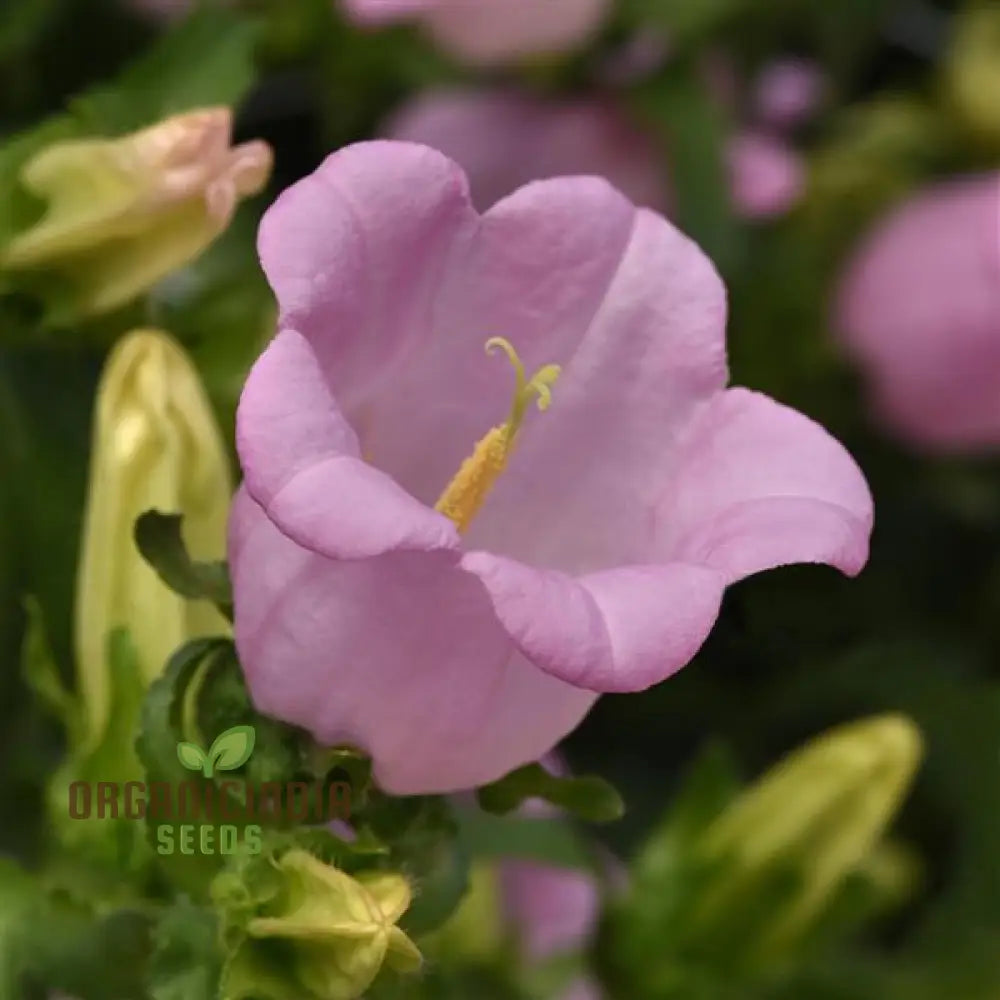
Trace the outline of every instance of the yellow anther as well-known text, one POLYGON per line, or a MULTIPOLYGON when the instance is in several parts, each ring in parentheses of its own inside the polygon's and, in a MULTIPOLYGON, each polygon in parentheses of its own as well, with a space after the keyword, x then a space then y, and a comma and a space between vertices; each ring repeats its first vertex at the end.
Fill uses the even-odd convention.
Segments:
POLYGON ((434 509, 450 518, 462 532, 466 531, 488 496, 491 489, 505 468, 513 449, 529 403, 535 397, 539 410, 544 411, 550 406, 552 397, 551 388, 561 373, 559 365, 545 365, 528 380, 523 364, 513 345, 505 339, 497 337, 486 341, 487 354, 499 348, 507 355, 515 372, 516 384, 511 410, 506 423, 494 427, 476 444, 472 454, 466 459, 437 502, 434 509))

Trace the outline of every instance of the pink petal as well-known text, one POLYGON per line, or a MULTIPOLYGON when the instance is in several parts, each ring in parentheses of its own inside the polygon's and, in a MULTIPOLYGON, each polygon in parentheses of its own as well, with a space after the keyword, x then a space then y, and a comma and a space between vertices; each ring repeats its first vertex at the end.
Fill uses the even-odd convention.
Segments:
MULTIPOLYGON (((503 355, 488 357, 483 348, 488 337, 508 337, 518 349, 528 372, 550 362, 567 362, 599 309, 629 241, 635 214, 633 207, 604 182, 586 177, 535 183, 496 205, 481 220, 476 232, 450 260, 435 305, 433 342, 358 407, 364 424, 364 446, 372 461, 426 503, 433 504, 476 443, 493 426, 502 422, 510 411, 515 375, 503 355)), ((555 416, 555 409, 546 415, 528 414, 524 433, 525 444, 555 416)))
POLYGON ((427 91, 409 102, 388 122, 383 132, 390 138, 425 143, 453 158, 467 172, 476 205, 483 210, 531 181, 559 176, 585 174, 604 177, 635 204, 660 209, 666 205, 667 172, 645 134, 634 126, 615 105, 599 101, 549 101, 509 91, 455 90, 427 91))
POLYGON ((623 565, 647 563, 656 532, 657 507, 676 476, 676 453, 681 433, 703 404, 726 385, 727 376, 724 341, 725 291, 715 269, 695 245, 669 223, 650 212, 640 211, 599 307, 584 327, 584 337, 573 352, 553 355, 564 367, 550 410, 527 426, 516 454, 468 534, 467 546, 505 554, 531 565, 555 568, 576 575, 623 565))
POLYGON ((672 558, 694 562, 721 572, 727 583, 782 564, 808 562, 831 564, 850 576, 860 571, 866 561, 873 516, 872 498, 863 476, 848 452, 818 424, 760 394, 734 388, 716 397, 700 416, 684 448, 676 473, 676 483, 658 520, 663 532, 660 545, 672 558))
POLYGON ((261 223, 258 244, 261 262, 280 305, 279 326, 297 330, 312 342, 334 395, 348 415, 354 401, 372 391, 373 383, 406 364, 408 354, 426 346, 433 336, 433 305, 449 260, 465 231, 476 226, 477 218, 469 202, 466 179, 456 165, 431 149, 403 143, 371 142, 348 147, 328 157, 319 169, 284 192, 270 208, 261 223))
POLYGON ((376 555, 395 549, 439 549, 456 547, 459 539, 454 524, 416 500, 385 474, 362 461, 356 436, 342 415, 321 372, 314 350, 306 339, 292 330, 284 330, 275 338, 252 369, 244 388, 237 412, 237 442, 247 490, 277 526, 291 538, 315 552, 333 558, 356 558, 376 555))
POLYGON ((481 551, 464 556, 462 566, 481 579, 489 592, 498 618, 526 657, 548 673, 575 686, 601 692, 639 691, 663 680, 690 661, 715 623, 725 583, 720 573, 706 567, 676 563, 663 566, 623 567, 575 579, 562 573, 537 570, 523 564, 481 551))
POLYGON ((731 139, 728 152, 733 202, 738 212, 750 219, 766 218, 784 213, 792 207, 800 197, 805 181, 804 167, 800 156, 784 143, 763 133, 746 132, 731 139))
POLYGON ((996 174, 952 181, 925 191, 892 212, 861 246, 846 273, 838 298, 837 325, 846 344, 868 378, 878 416, 897 433, 916 444, 946 450, 996 447, 1000 442, 1000 176, 996 174))
POLYGON ((575 689, 539 671, 518 655, 496 620, 485 591, 474 577, 458 569, 449 553, 392 553, 369 559, 336 562, 299 547, 280 532, 244 489, 234 500, 230 526, 230 556, 237 602, 236 641, 250 690, 258 710, 308 728, 324 745, 352 744, 372 754, 378 785, 392 794, 448 793, 481 785, 543 755, 579 723, 596 698, 592 693, 575 689))

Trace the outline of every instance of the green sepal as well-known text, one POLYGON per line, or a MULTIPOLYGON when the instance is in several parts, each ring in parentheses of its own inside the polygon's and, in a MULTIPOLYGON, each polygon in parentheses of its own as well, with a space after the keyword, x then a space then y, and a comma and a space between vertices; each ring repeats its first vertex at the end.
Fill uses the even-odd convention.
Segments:
POLYGON ((181 534, 182 516, 177 514, 167 514, 157 511, 146 511, 135 521, 134 538, 140 554, 172 591, 191 600, 204 599, 212 602, 231 622, 233 617, 231 584, 225 562, 199 562, 192 560, 188 553, 181 534))
MULTIPOLYGON (((230 861, 211 883, 211 896, 221 931, 220 941, 225 955, 219 996, 227 1000, 342 1000, 347 995, 325 983, 324 969, 337 973, 332 981, 353 974, 345 968, 336 941, 338 922, 361 916, 351 907, 346 907, 325 880, 301 879, 285 871, 281 860, 291 852, 311 857, 310 868, 326 869, 327 876, 341 878, 328 869, 363 878, 375 874, 384 867, 389 850, 366 835, 354 841, 343 840, 326 829, 311 828, 292 831, 265 831, 259 854, 244 853, 230 861), (255 934, 252 926, 261 922, 258 918, 280 916, 289 906, 308 919, 316 934, 292 921, 283 932, 255 934), (328 909, 330 919, 321 918, 328 909)), ((344 943, 350 948, 350 934, 346 934, 344 943)))
POLYGON ((373 795, 369 809, 362 815, 363 829, 389 847, 387 866, 393 870, 403 871, 416 885, 415 899, 400 922, 401 927, 410 934, 423 934, 438 928, 454 913, 468 889, 470 859, 453 806, 448 800, 437 796, 397 798, 373 795))
MULTIPOLYGON (((204 797, 209 781, 200 774, 187 769, 178 758, 178 745, 185 740, 185 715, 190 712, 189 690, 213 664, 231 651, 232 643, 228 639, 212 638, 191 641, 180 648, 169 660, 163 673, 148 689, 142 709, 140 730, 136 744, 138 755, 145 769, 147 786, 161 782, 173 790, 185 785, 204 797)), ((164 850, 167 840, 176 845, 181 827, 192 822, 154 815, 147 809, 145 827, 151 848, 159 854, 160 862, 177 885, 197 899, 205 897, 210 880, 219 869, 223 860, 220 855, 195 853, 187 856, 175 850, 164 850), (169 828, 161 834, 160 827, 169 828)), ((213 822, 208 816, 204 822, 213 822)))
POLYGON ((624 815, 625 805, 619 793, 608 781, 596 776, 570 777, 566 778, 553 775, 537 762, 520 768, 491 784, 478 788, 477 795, 480 806, 488 812, 503 815, 513 811, 530 799, 542 799, 581 819, 592 822, 610 822, 618 820, 624 815))

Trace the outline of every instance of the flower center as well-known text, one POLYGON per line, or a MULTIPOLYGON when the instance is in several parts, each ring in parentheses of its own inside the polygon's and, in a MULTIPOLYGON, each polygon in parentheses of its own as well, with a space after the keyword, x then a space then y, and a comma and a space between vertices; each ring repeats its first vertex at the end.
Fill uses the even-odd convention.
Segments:
POLYGON ((552 364, 544 366, 528 379, 523 364, 512 344, 504 338, 497 337, 486 341, 487 354, 500 348, 507 356, 516 374, 516 388, 510 413, 505 423, 494 427, 478 441, 472 453, 463 463, 436 503, 435 510, 451 519, 461 532, 465 532, 481 508, 494 484, 505 469, 515 444, 529 404, 534 397, 539 410, 546 411, 552 400, 551 388, 561 373, 560 366, 552 364))

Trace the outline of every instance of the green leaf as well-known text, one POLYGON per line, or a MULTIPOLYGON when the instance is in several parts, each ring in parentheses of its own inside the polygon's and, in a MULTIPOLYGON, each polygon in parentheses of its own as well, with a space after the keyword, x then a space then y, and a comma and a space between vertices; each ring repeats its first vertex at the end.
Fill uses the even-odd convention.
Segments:
POLYGON ((627 0, 626 8, 632 18, 647 27, 651 25, 662 29, 670 40, 671 46, 684 47, 700 41, 719 30, 749 5, 749 0, 627 0))
POLYGON ((726 151, 730 128, 726 113, 700 80, 696 64, 679 61, 667 73, 647 83, 633 95, 634 110, 661 149, 664 162, 670 163, 670 180, 676 200, 676 211, 672 216, 679 228, 697 242, 724 273, 731 270, 742 254, 741 229, 733 211, 726 151))
POLYGON ((74 696, 64 685, 47 639, 41 606, 35 597, 29 597, 24 600, 27 620, 21 655, 22 674, 29 688, 39 700, 64 726, 71 743, 80 738, 80 717, 79 706, 74 696))
POLYGON ((0 857, 0 1000, 17 1000, 22 994, 20 987, 25 967, 25 948, 31 938, 33 928, 37 924, 40 890, 35 880, 15 862, 0 857))
POLYGON ((59 993, 91 1000, 119 1000, 142 997, 142 978, 150 947, 150 920, 146 914, 134 909, 123 909, 100 915, 90 906, 67 904, 64 900, 50 899, 38 914, 25 956, 29 983, 41 987, 47 994, 59 993))
POLYGON ((200 747, 193 743, 182 741, 177 745, 177 755, 179 760, 184 767, 193 771, 201 771, 208 757, 200 747))
POLYGON ((576 832, 566 822, 555 819, 535 819, 509 816, 499 817, 477 810, 463 810, 458 813, 461 837, 473 858, 496 862, 515 860, 529 861, 557 868, 591 870, 595 868, 595 859, 576 832))
POLYGON ((164 912, 153 933, 154 948, 147 975, 151 1000, 216 1000, 221 969, 221 955, 217 945, 218 930, 216 919, 211 911, 182 898, 164 912))
POLYGON ((213 743, 209 751, 208 756, 216 770, 234 770, 242 766, 250 757, 254 749, 256 734, 253 726, 247 725, 233 727, 220 734, 213 743))
POLYGON ((96 131, 111 134, 133 131, 169 115, 196 108, 214 105, 236 105, 252 84, 255 74, 253 55, 259 30, 258 24, 244 15, 211 3, 203 6, 161 37, 157 45, 130 66, 113 82, 94 89, 73 103, 73 113, 96 131))
POLYGON ((203 563, 193 561, 187 552, 181 533, 182 516, 175 514, 164 514, 157 511, 149 511, 139 516, 135 524, 134 535, 137 546, 143 557, 171 590, 191 600, 205 599, 213 602, 226 617, 232 620, 232 595, 226 564, 222 562, 203 563))
POLYGON ((116 869, 120 877, 138 875, 148 858, 143 841, 141 823, 130 819, 92 816, 86 819, 71 819, 69 790, 72 782, 86 782, 93 786, 100 782, 112 782, 120 785, 142 779, 142 768, 134 748, 145 690, 135 648, 126 629, 117 629, 108 636, 108 681, 110 685, 110 700, 107 724, 103 732, 80 733, 80 742, 71 744, 69 755, 52 779, 48 792, 50 823, 62 846, 87 858, 94 865, 116 869))
POLYGON ((721 745, 711 744, 701 753, 673 797, 665 814, 645 839, 632 862, 627 894, 615 900, 607 915, 604 952, 615 978, 628 988, 629 995, 646 996, 659 994, 648 990, 648 984, 656 982, 665 996, 683 996, 672 977, 680 976, 683 983, 692 972, 683 966, 681 941, 695 905, 716 872, 716 868, 700 864, 695 856, 703 832, 736 795, 740 787, 730 755, 721 745))
POLYGON ((592 822, 612 822, 624 816, 625 806, 620 794, 605 780, 596 776, 563 778, 553 775, 538 763, 520 768, 494 783, 480 788, 477 793, 480 805, 485 811, 501 815, 511 812, 530 799, 543 799, 582 819, 592 822))

